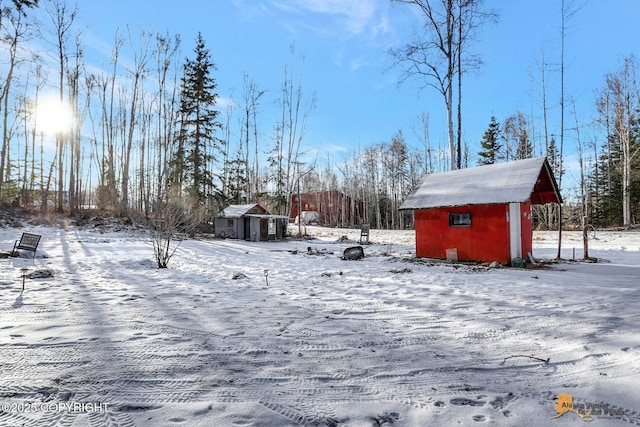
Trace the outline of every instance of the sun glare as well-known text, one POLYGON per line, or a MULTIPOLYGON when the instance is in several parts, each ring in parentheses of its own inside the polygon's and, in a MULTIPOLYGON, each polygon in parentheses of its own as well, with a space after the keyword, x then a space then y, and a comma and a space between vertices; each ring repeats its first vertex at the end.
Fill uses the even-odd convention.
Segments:
POLYGON ((48 134, 53 134, 69 130, 73 123, 73 117, 72 113, 67 105, 60 102, 56 96, 47 96, 40 99, 36 108, 36 125, 38 130, 48 134))

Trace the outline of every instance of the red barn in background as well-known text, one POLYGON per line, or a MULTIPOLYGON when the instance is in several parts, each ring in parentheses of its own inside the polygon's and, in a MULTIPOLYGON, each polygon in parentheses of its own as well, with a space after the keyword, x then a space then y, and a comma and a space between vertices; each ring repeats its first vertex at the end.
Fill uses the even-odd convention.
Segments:
POLYGON ((561 203, 561 199, 556 182, 546 158, 533 158, 511 162, 425 175, 419 185, 401 206, 400 210, 413 210, 416 236, 416 253, 417 257, 441 258, 508 263, 514 259, 525 258, 532 250, 532 225, 531 204, 561 203))
POLYGON ((328 191, 301 193, 298 200, 298 194, 291 195, 291 209, 290 218, 294 220, 298 217, 300 209, 303 212, 317 212, 318 223, 322 225, 333 226, 351 226, 360 224, 361 220, 361 206, 351 198, 347 196, 344 193, 334 190, 328 191))

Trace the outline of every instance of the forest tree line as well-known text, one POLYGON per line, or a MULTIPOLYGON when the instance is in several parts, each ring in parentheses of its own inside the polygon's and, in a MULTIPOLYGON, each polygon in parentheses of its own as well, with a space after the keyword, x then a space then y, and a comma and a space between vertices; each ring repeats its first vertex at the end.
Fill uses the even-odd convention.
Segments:
MULTIPOLYGON (((222 106, 215 77, 216 65, 202 35, 185 57, 180 36, 147 30, 119 29, 114 36, 110 62, 97 69, 86 62, 82 32, 75 27, 79 11, 65 0, 15 1, 0 0, 0 25, 2 52, 0 67, 0 118, 3 130, 0 157, 0 202, 35 209, 74 213, 89 207, 112 211, 121 216, 136 214, 151 216, 169 202, 181 204, 207 222, 230 203, 260 203, 276 214, 289 215, 293 193, 338 190, 353 200, 349 209, 361 211, 359 220, 378 228, 405 228, 411 225, 411 216, 397 209, 423 174, 447 170, 455 163, 460 167, 499 162, 541 155, 547 156, 560 183, 565 172, 563 148, 546 125, 547 110, 543 102, 543 126, 531 116, 518 111, 500 121, 493 117, 481 141, 462 141, 459 135, 457 151, 430 141, 428 112, 417 114, 410 138, 401 130, 357 150, 334 157, 320 158, 313 156, 305 138, 318 96, 305 88, 293 46, 278 88, 263 87, 251 76, 244 74, 239 95, 222 106), (52 87, 60 104, 70 108, 73 119, 65 129, 48 134, 35 111, 52 87)), ((629 56, 618 70, 606 75, 596 100, 599 116, 581 124, 575 111, 573 129, 580 165, 580 185, 572 200, 579 200, 581 211, 599 226, 630 225, 640 220, 639 132, 637 117, 640 106, 635 57, 629 56)), ((557 226, 550 217, 539 221, 551 227, 557 226)), ((337 219, 333 225, 354 226, 337 219)), ((548 69, 541 68, 542 81, 548 69)))

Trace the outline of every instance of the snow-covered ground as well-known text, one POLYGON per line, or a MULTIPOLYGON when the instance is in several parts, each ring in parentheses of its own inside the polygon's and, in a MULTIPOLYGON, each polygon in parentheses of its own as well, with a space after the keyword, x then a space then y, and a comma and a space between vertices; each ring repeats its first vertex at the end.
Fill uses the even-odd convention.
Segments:
MULTIPOLYGON (((0 249, 9 250, 23 230, 42 234, 42 258, 0 258, 0 426, 291 426, 304 425, 353 426, 433 426, 468 425, 529 426, 578 426, 588 420, 568 411, 592 407, 593 426, 640 425, 640 232, 599 232, 589 253, 602 261, 594 264, 566 262, 539 269, 499 269, 414 260, 414 232, 373 231, 363 261, 342 261, 338 256, 354 242, 340 240, 341 235, 357 241, 360 231, 308 227, 315 240, 263 243, 226 240, 184 240, 167 269, 156 269, 150 241, 141 234, 105 232, 77 228, 29 227, 0 229, 0 249), (55 277, 28 280, 22 293, 21 268, 28 273, 50 269, 55 277), (553 399, 562 393, 572 396, 572 409, 553 399)), ((556 257, 557 233, 534 233, 534 255, 540 259, 556 257)), ((563 258, 582 257, 581 236, 565 232, 563 258)))

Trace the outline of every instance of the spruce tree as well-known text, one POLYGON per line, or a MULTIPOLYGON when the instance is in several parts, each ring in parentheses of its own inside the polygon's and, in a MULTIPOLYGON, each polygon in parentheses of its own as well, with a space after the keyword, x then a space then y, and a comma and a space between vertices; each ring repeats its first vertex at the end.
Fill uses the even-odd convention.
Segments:
POLYGON ((216 130, 222 126, 218 120, 219 112, 215 108, 218 96, 216 92, 217 84, 211 74, 216 68, 212 62, 210 54, 200 33, 196 39, 195 56, 194 60, 187 58, 183 70, 183 75, 180 82, 180 92, 179 126, 176 156, 173 163, 173 179, 186 190, 194 207, 202 206, 211 202, 219 196, 220 192, 215 183, 214 165, 221 152, 223 141, 216 137, 216 130))
POLYGON ((502 147, 500 143, 501 133, 500 125, 494 115, 492 116, 488 128, 485 132, 481 141, 482 150, 478 154, 479 157, 478 162, 479 165, 485 165, 494 164, 499 158, 499 153, 502 147))
POLYGON ((561 157, 556 139, 552 135, 546 155, 548 161, 551 167, 553 173, 556 180, 560 180, 563 175, 564 175, 565 171, 562 165, 561 157))
POLYGON ((224 199, 225 203, 236 204, 247 203, 247 195, 246 191, 248 179, 246 173, 247 165, 241 145, 239 145, 235 154, 234 157, 225 161, 226 178, 224 184, 224 199))
POLYGON ((602 149, 600 160, 597 165, 598 171, 593 173, 599 177, 594 186, 599 190, 591 194, 592 201, 595 205, 595 212, 592 219, 593 224, 603 227, 618 226, 622 224, 622 179, 620 159, 621 155, 620 145, 614 136, 610 135, 605 146, 602 149))
MULTIPOLYGON (((612 132, 609 136, 606 143, 602 148, 599 160, 595 165, 591 174, 592 178, 590 195, 594 209, 592 222, 598 226, 602 227, 621 226, 625 225, 623 215, 623 159, 621 143, 616 133, 612 132)), ((632 181, 630 189, 631 206, 640 206, 640 157, 635 156, 632 160, 632 181)), ((640 153, 640 128, 634 125, 631 129, 632 148, 640 153)), ((640 212, 632 210, 632 223, 640 222, 640 212)))

